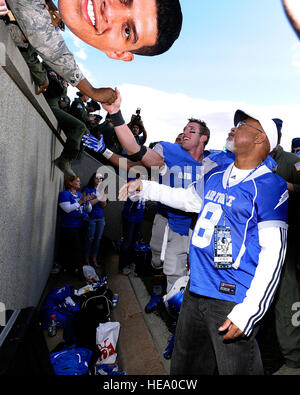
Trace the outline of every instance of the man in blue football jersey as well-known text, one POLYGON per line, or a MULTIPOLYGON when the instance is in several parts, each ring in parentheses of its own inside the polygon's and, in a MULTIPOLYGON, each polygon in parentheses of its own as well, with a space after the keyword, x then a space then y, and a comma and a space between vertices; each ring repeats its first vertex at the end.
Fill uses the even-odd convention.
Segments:
MULTIPOLYGON (((141 164, 148 168, 159 168, 160 175, 159 182, 172 187, 179 187, 186 188, 193 182, 201 178, 203 170, 208 171, 217 165, 214 161, 214 155, 208 156, 209 152, 205 151, 205 147, 208 143, 210 136, 210 132, 205 122, 198 119, 190 118, 183 130, 181 138, 181 144, 162 142, 157 143, 153 149, 143 146, 142 147, 137 144, 125 122, 120 111, 121 101, 120 93, 116 87, 117 99, 112 105, 104 105, 103 108, 111 114, 111 118, 115 128, 116 133, 121 144, 128 154, 128 159, 135 164, 141 164), (207 165, 202 166, 204 160, 207 165)), ((167 235, 165 234, 166 243, 164 256, 164 272, 167 277, 167 290, 168 292, 177 279, 186 275, 186 269, 189 230, 192 222, 192 215, 169 207, 164 209, 166 220, 164 227, 168 224, 167 235)), ((154 266, 160 266, 160 261, 161 251, 154 251, 153 258, 153 262, 154 266)), ((117 166, 118 155, 110 155, 110 161, 114 161, 117 166)), ((232 162, 232 158, 224 158, 222 159, 228 163, 232 162)))
MULTIPOLYGON (((182 144, 176 144, 165 142, 158 142, 153 149, 138 145, 123 118, 120 111, 121 101, 120 93, 116 87, 117 99, 112 105, 103 105, 104 109, 110 114, 120 143, 127 152, 130 166, 140 164, 148 168, 160 168, 160 183, 174 187, 182 187, 186 188, 193 182, 200 178, 203 170, 202 163, 205 157, 207 162, 205 167, 207 171, 216 164, 204 150, 210 136, 210 132, 205 122, 197 119, 190 119, 184 129, 182 135, 182 144)), ((152 232, 154 239, 160 238, 160 242, 152 243, 152 263, 155 268, 161 267, 163 259, 163 267, 164 273, 167 277, 167 293, 178 278, 187 274, 187 253, 190 227, 192 220, 192 215, 169 207, 160 207, 154 223, 159 232, 152 232), (164 252, 160 251, 163 244, 164 252), (168 241, 163 243, 163 239, 168 241)), ((119 167, 119 156, 106 149, 100 152, 112 163, 119 167)), ((158 300, 162 299, 160 294, 158 300)))
MULTIPOLYGON (((205 171, 209 171, 212 167, 217 166, 213 159, 213 154, 208 156, 209 152, 204 151, 210 136, 210 132, 205 122, 191 117, 180 135, 180 143, 158 142, 153 149, 138 145, 120 113, 121 99, 120 92, 116 89, 117 99, 111 106, 103 105, 104 110, 108 111, 115 128, 116 133, 121 144, 128 154, 127 165, 130 167, 134 165, 142 165, 148 168, 154 168, 159 169, 159 182, 169 186, 187 188, 191 183, 201 178, 203 169, 203 163, 206 162, 205 171)), ((150 244, 152 256, 151 263, 157 274, 153 278, 153 291, 150 299, 145 308, 146 313, 152 312, 163 299, 164 287, 160 270, 162 268, 167 280, 167 291, 168 293, 177 280, 188 274, 188 249, 190 228, 192 224, 193 214, 180 211, 164 205, 158 205, 157 213, 154 219, 150 244)), ((120 156, 107 149, 103 149, 99 147, 98 151, 107 159, 116 166, 120 166, 120 156)), ((234 160, 228 156, 221 159, 228 163, 234 160)), ((89 145, 89 139, 85 139, 85 144, 89 145)))
POLYGON ((190 267, 190 282, 185 292, 177 325, 175 345, 171 365, 171 374, 224 374, 240 375, 263 374, 263 367, 257 342, 255 338, 258 328, 257 324, 270 306, 280 279, 281 270, 286 250, 288 191, 285 181, 268 168, 265 161, 268 155, 277 144, 277 130, 275 122, 262 116, 255 116, 237 109, 234 118, 234 125, 229 134, 227 141, 227 149, 235 154, 235 163, 221 165, 204 175, 204 179, 186 189, 169 187, 148 181, 130 183, 121 188, 119 198, 123 199, 132 193, 149 200, 158 200, 165 204, 189 212, 200 212, 192 235, 189 253, 190 267))

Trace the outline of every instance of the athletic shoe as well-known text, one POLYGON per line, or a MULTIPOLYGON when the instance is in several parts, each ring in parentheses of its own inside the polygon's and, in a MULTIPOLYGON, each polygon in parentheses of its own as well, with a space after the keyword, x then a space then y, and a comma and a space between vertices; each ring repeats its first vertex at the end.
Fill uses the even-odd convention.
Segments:
POLYGON ((175 340, 175 333, 173 333, 168 342, 168 344, 163 355, 164 355, 164 358, 168 360, 169 359, 171 359, 172 354, 174 346, 175 340))
POLYGON ((95 367, 95 374, 98 375, 125 375, 127 374, 123 371, 118 371, 118 366, 116 365, 111 366, 106 364, 100 364, 95 367))
POLYGON ((154 311, 162 301, 163 299, 161 295, 153 294, 152 295, 149 301, 145 307, 145 312, 148 314, 154 311))

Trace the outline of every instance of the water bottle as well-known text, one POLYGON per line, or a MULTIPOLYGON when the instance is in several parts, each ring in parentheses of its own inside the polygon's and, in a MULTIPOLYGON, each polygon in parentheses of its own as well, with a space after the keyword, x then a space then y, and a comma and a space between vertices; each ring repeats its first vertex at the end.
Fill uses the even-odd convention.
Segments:
POLYGON ((48 328, 48 336, 51 337, 55 336, 57 332, 57 326, 56 315, 54 314, 52 315, 51 316, 51 321, 48 328))
POLYGON ((119 298, 118 294, 114 294, 112 299, 112 303, 113 307, 116 307, 118 303, 118 298, 119 298))

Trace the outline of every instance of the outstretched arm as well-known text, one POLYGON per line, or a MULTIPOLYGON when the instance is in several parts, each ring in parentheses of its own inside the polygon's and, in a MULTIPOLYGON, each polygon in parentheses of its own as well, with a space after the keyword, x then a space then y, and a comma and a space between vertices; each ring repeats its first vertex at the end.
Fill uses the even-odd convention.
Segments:
MULTIPOLYGON (((140 151, 141 147, 136 141, 131 131, 128 127, 125 122, 119 126, 115 126, 115 129, 118 139, 123 147, 129 155, 135 154, 140 151)), ((142 164, 147 167, 156 166, 160 167, 164 166, 164 161, 162 157, 157 153, 148 147, 146 153, 141 160, 142 164)), ((115 91, 117 95, 117 99, 115 101, 112 105, 103 105, 103 109, 107 111, 110 115, 116 114, 120 111, 121 101, 121 97, 120 93, 116 87, 115 91)))
POLYGON ((199 213, 202 206, 203 201, 197 193, 194 186, 194 183, 190 185, 187 189, 181 188, 175 188, 153 182, 155 181, 137 180, 128 183, 121 187, 119 194, 119 200, 124 201, 129 197, 133 199, 138 198, 136 199, 142 198, 146 200, 157 201, 179 210, 199 213))
MULTIPOLYGON (((110 104, 114 102, 116 98, 116 94, 114 90, 110 88, 94 88, 84 76, 77 63, 73 55, 68 48, 61 34, 57 31, 52 23, 48 10, 40 8, 40 2, 35 2, 20 0, 15 0, 10 2, 12 12, 18 23, 26 38, 37 53, 43 60, 65 80, 69 82, 71 85, 75 86, 85 94, 96 101, 103 103, 104 102, 110 104)), ((0 6, 5 6, 5 0, 0 0, 0 6)))
POLYGON ((112 103, 116 100, 117 96, 116 92, 111 88, 94 88, 86 78, 84 78, 77 84, 76 88, 77 88, 83 93, 94 100, 98 102, 110 104, 112 103))
MULTIPOLYGON (((82 139, 83 145, 88 148, 96 152, 101 154, 111 163, 115 166, 121 168, 125 170, 130 170, 134 171, 133 167, 141 165, 139 164, 141 163, 133 162, 122 156, 113 152, 106 147, 103 136, 101 133, 99 140, 90 134, 88 135, 84 135, 82 139)), ((138 168, 135 173, 141 173, 138 168)))
POLYGON ((299 38, 300 38, 300 1, 298 0, 282 0, 282 3, 286 14, 292 26, 299 38))

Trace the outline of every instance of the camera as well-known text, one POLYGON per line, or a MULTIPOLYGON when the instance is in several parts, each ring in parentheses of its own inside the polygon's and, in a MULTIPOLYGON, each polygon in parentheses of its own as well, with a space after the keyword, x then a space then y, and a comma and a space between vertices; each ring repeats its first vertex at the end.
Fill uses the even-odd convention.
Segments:
POLYGON ((138 107, 136 110, 136 116, 135 121, 140 121, 141 120, 140 111, 141 113, 141 108, 138 107))

